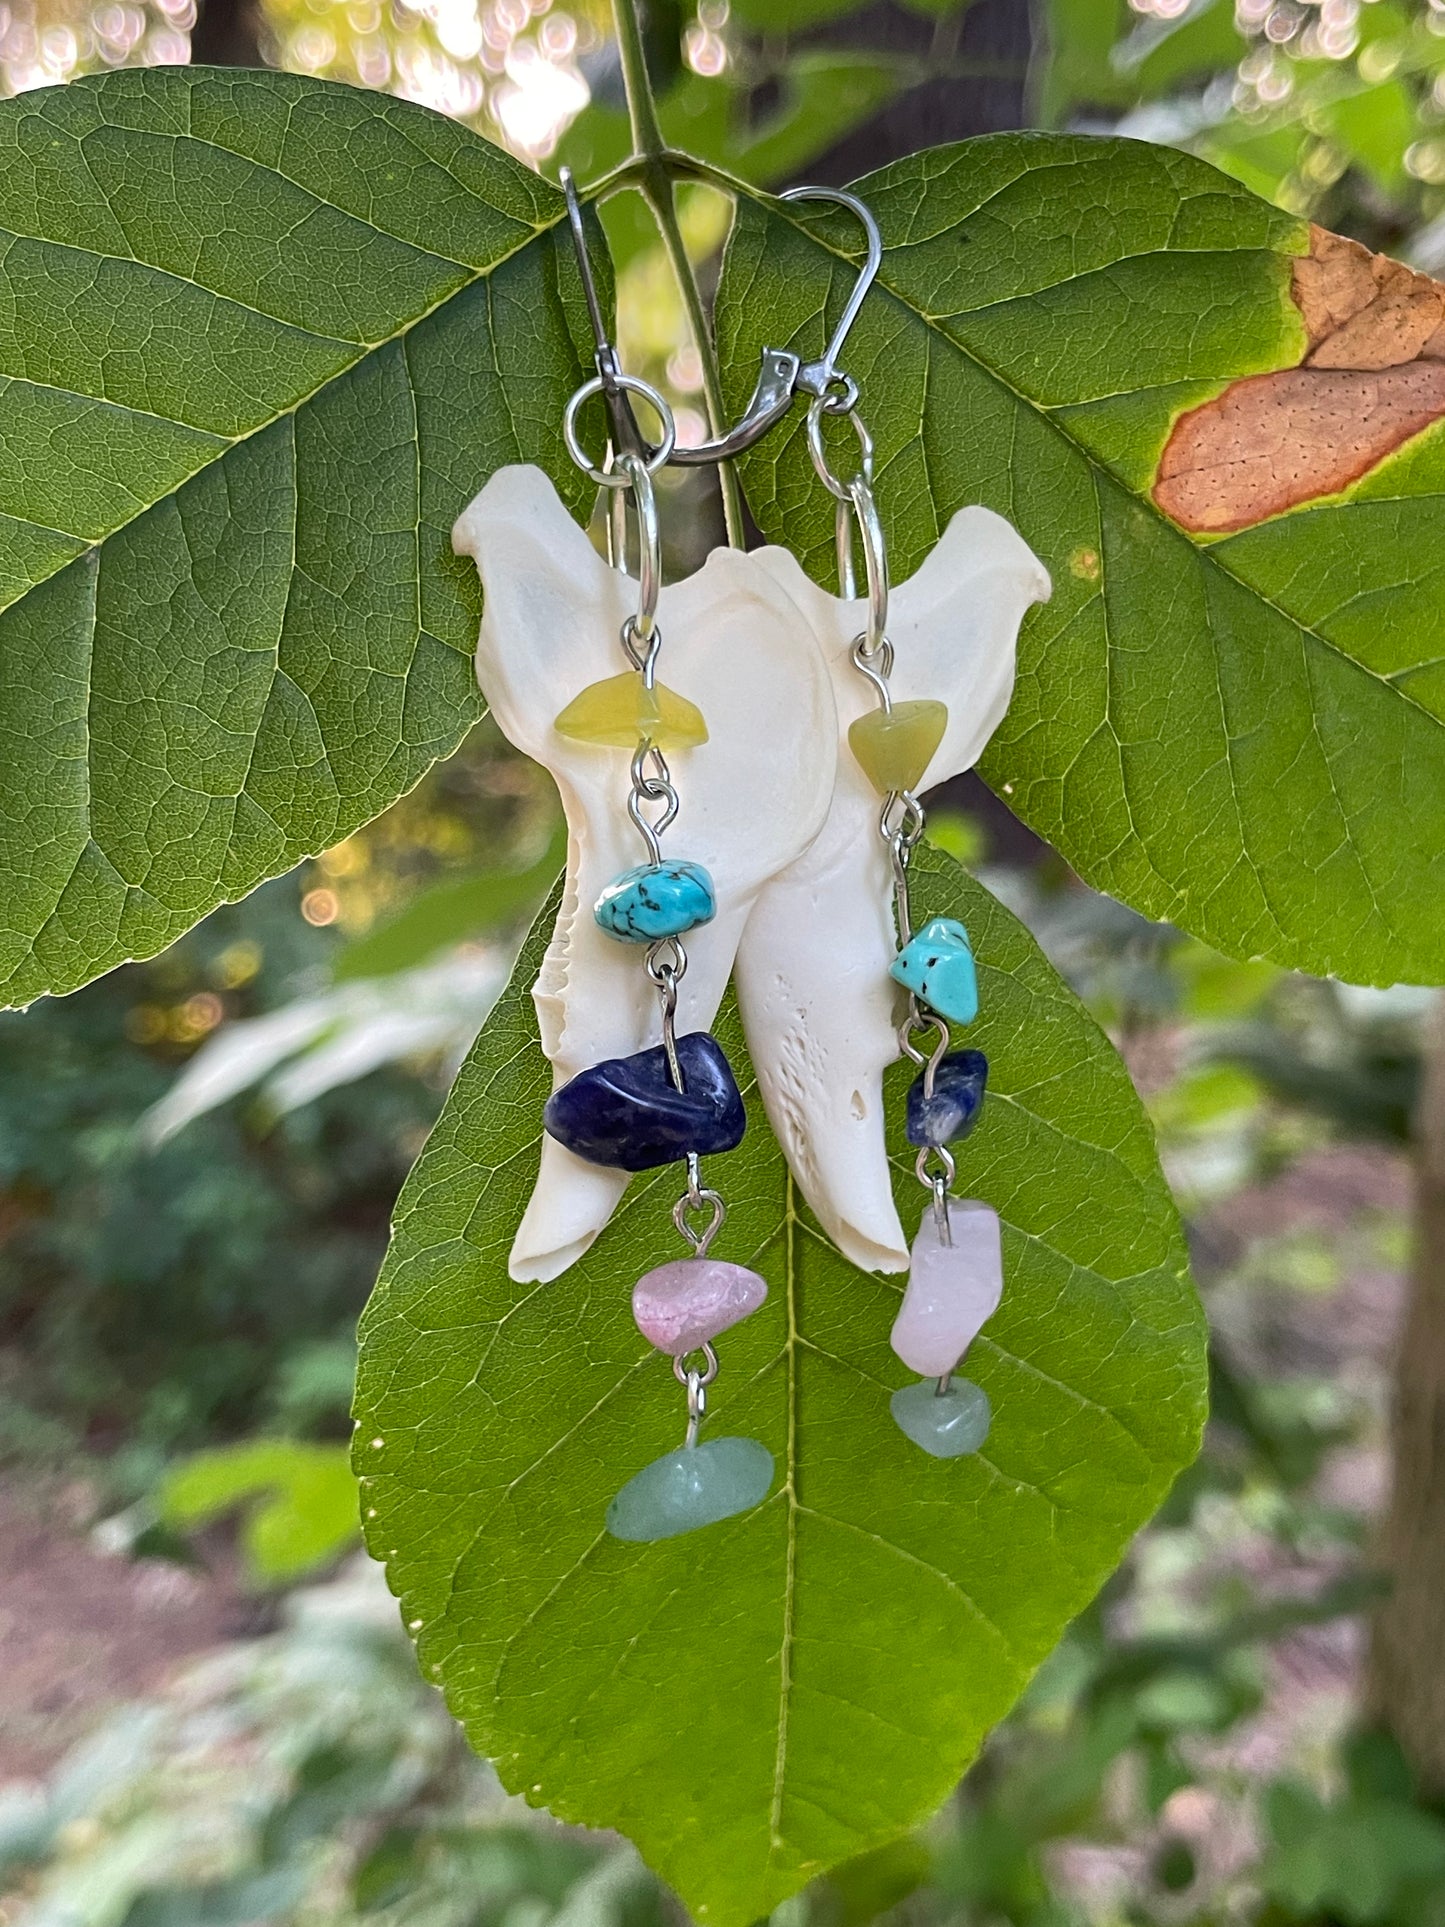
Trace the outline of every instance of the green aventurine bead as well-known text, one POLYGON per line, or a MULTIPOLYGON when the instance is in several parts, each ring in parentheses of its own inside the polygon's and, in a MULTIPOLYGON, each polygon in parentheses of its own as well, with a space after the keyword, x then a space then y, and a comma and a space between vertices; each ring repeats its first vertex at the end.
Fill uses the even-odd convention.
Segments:
POLYGON ((674 1451, 644 1467, 618 1493, 607 1510, 606 1525, 611 1536, 628 1542, 650 1542, 681 1535, 752 1509, 764 1499, 773 1480, 774 1460, 766 1448, 754 1439, 725 1436, 674 1451))
POLYGON ((978 1451, 986 1441, 991 1423, 991 1405, 983 1389, 967 1379, 952 1379, 947 1391, 939 1395, 936 1381, 928 1379, 895 1391, 890 1400, 890 1412, 901 1430, 928 1454, 940 1458, 952 1458, 978 1451))
POLYGON ((874 709, 851 723, 847 734, 854 757, 880 794, 913 790, 921 780, 941 742, 947 726, 948 710, 943 702, 925 699, 894 703, 890 712, 874 709))

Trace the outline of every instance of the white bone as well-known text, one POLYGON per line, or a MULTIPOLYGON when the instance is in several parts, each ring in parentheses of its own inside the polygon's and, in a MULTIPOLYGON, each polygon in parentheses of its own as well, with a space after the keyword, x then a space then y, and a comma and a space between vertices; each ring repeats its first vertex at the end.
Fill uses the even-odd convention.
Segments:
MULTIPOLYGON (((814 586, 787 552, 771 548, 757 557, 808 615, 832 677, 840 745, 834 794, 825 826, 815 842, 760 892, 739 946, 735 970, 745 1033, 767 1114, 804 1196, 828 1235, 850 1261, 868 1270, 903 1271, 910 1260, 893 1198, 884 1140, 882 1074, 897 1056, 901 995, 887 973, 896 951, 889 856, 878 826, 881 800, 851 754, 846 735, 849 724, 877 704, 873 690, 851 661, 852 645, 865 626, 866 604, 840 601, 814 586)), ((987 509, 972 507, 959 511, 918 571, 891 594, 888 632, 896 654, 889 688, 896 701, 933 697, 948 704, 949 723, 920 788, 960 773, 974 764, 1008 708, 1013 686, 1018 628, 1029 606, 1051 594, 1048 573, 1010 523, 987 509)))
MULTIPOLYGON (((617 636, 624 618, 636 610, 637 584, 607 567, 538 469, 512 466, 495 474, 455 524, 453 546, 476 559, 486 598, 476 663, 479 679, 503 734, 551 771, 558 784, 569 829, 565 893, 534 993, 543 1046, 558 1085, 603 1059, 632 1053, 658 1041, 658 1004, 638 949, 599 930, 591 906, 617 873, 645 859, 645 848, 626 815, 630 752, 572 742, 553 728, 556 714, 587 685, 627 668, 617 636)), ((798 857, 819 832, 831 804, 837 758, 837 725, 829 675, 797 596, 809 586, 759 555, 719 549, 693 577, 661 591, 659 680, 699 706, 709 728, 708 743, 669 757, 682 808, 664 843, 665 855, 701 862, 713 876, 718 905, 716 920, 687 935, 688 969, 679 989, 678 1032, 710 1028, 728 981, 740 936, 761 886, 798 857)), ((583 1254, 604 1226, 626 1187, 627 1174, 586 1163, 543 1135, 539 1178, 513 1245, 509 1270, 519 1281, 552 1279, 583 1254)))
MULTIPOLYGON (((667 852, 705 863, 718 889, 718 918, 688 937, 689 971, 679 994, 679 1029, 710 1026, 734 964, 745 1031, 769 1118, 807 1201, 845 1256, 867 1269, 905 1270, 909 1259, 892 1196, 884 1144, 881 1077, 897 1054, 898 995, 887 974, 895 949, 887 852, 876 827, 880 801, 846 746, 846 727, 875 701, 850 657, 865 611, 817 589, 785 550, 717 551, 694 577, 663 592, 661 680, 699 704, 710 726, 709 744, 674 758, 683 807, 667 852)), ((487 593, 477 672, 504 734, 555 774, 570 825, 564 903, 534 992, 544 1049, 559 1084, 591 1064, 656 1042, 657 1007, 634 950, 599 931, 589 911, 603 885, 643 854, 625 814, 628 753, 572 743, 555 732, 553 717, 584 685, 618 669, 617 628, 635 605, 636 586, 603 563, 537 469, 501 470, 456 523, 454 546, 476 558, 487 593)), ((980 507, 960 511, 921 568, 891 598, 895 699, 935 696, 948 704, 950 723, 923 781, 934 784, 973 765, 1005 711, 1012 691, 1017 631, 1028 606, 1050 594, 1048 574, 1007 521, 980 507)), ((627 1176, 581 1161, 544 1135, 539 1179, 511 1252, 516 1278, 552 1279, 586 1250, 617 1206, 627 1176)))

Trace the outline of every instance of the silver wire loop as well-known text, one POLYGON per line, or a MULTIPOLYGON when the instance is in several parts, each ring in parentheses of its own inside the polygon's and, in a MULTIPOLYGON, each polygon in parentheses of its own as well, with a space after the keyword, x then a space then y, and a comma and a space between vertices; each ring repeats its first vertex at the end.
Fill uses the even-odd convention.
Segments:
POLYGON ((852 413, 861 394, 858 384, 852 376, 835 372, 828 380, 828 384, 818 395, 825 413, 843 415, 852 413))
POLYGON ((638 524, 638 562, 639 606, 636 614, 627 618, 622 627, 622 646, 635 666, 643 672, 645 687, 653 688, 660 636, 655 623, 662 577, 660 529, 655 492, 647 464, 637 455, 624 452, 616 455, 616 471, 626 476, 638 524))
POLYGON ((695 1258, 704 1258, 727 1219, 727 1207, 720 1194, 709 1188, 699 1188, 691 1184, 688 1191, 674 1205, 672 1215, 675 1228, 692 1247, 695 1258), (710 1213, 708 1223, 698 1232, 687 1222, 690 1214, 705 1209, 710 1213))
POLYGON ((892 701, 889 681, 893 665, 893 650, 891 642, 884 638, 881 647, 875 652, 877 660, 872 659, 867 650, 867 635, 860 633, 853 643, 851 655, 854 665, 873 687, 879 699, 879 705, 885 714, 892 714, 892 701))
POLYGON ((718 1370, 718 1361, 712 1346, 705 1342, 700 1349, 704 1360, 703 1371, 688 1367, 686 1360, 692 1353, 676 1356, 673 1361, 674 1376, 685 1386, 687 1394, 687 1424, 685 1447, 695 1447, 699 1424, 706 1414, 707 1402, 707 1387, 715 1380, 718 1370))
POLYGON ((626 617, 619 632, 622 646, 633 667, 641 673, 645 689, 654 689, 656 680, 656 666, 661 644, 661 631, 654 623, 645 639, 640 630, 641 613, 626 617))
POLYGON ((694 1367, 689 1367, 687 1360, 694 1356, 693 1351, 673 1358, 673 1372, 679 1383, 686 1384, 690 1378, 696 1377, 702 1390, 712 1384, 718 1375, 719 1363, 715 1350, 710 1342, 705 1342, 697 1349, 702 1353, 704 1364, 700 1372, 694 1367))
MULTIPOLYGON (((922 805, 912 792, 891 792, 885 800, 879 819, 879 830, 888 845, 895 903, 895 915, 900 948, 909 944, 913 934, 910 892, 909 866, 913 852, 923 833, 926 819, 922 805)), ((917 1012, 916 999, 910 999, 910 1010, 917 1012)))
POLYGON ((931 1191, 936 1224, 941 1244, 952 1246, 948 1209, 948 1192, 954 1181, 956 1169, 955 1161, 945 1145, 919 1149, 915 1162, 915 1171, 919 1182, 931 1191), (937 1158, 941 1169, 931 1171, 928 1167, 929 1158, 937 1158))
POLYGON ((628 816, 643 838, 650 862, 655 865, 661 862, 661 836, 676 818, 680 807, 680 801, 663 754, 655 745, 643 741, 638 747, 631 762, 631 785, 627 804, 628 816), (643 803, 663 803, 662 812, 653 821, 643 814, 643 803), (649 761, 652 765, 652 774, 646 772, 649 761))
POLYGON ((930 1098, 933 1093, 933 1081, 939 1064, 946 1053, 951 1039, 950 1029, 946 1022, 934 1013, 921 1011, 914 999, 910 998, 910 1009, 898 1031, 900 1050, 913 1062, 925 1070, 925 1092, 930 1098), (933 1031, 937 1039, 926 1053, 914 1041, 914 1033, 923 1031, 933 1031))
POLYGON ((926 826, 926 816, 922 804, 914 793, 907 791, 893 791, 887 796, 879 817, 880 834, 891 848, 896 846, 906 862, 922 837, 926 826), (901 812, 895 819, 895 812, 901 812))
MULTIPOLYGON (((631 480, 618 457, 618 466, 604 470, 593 465, 578 436, 577 419, 581 407, 595 396, 621 390, 644 397, 657 412, 662 430, 662 438, 645 457, 645 468, 653 475, 672 457, 676 443, 676 425, 672 410, 666 400, 653 385, 640 378, 619 371, 606 376, 599 373, 580 386, 569 399, 563 416, 563 436, 570 458, 599 486, 614 490, 631 487, 631 480)), ((631 460, 643 460, 634 455, 631 460)))
POLYGON ((677 937, 669 936, 657 940, 649 945, 645 958, 645 966, 647 973, 656 986, 675 999, 676 986, 687 972, 687 954, 677 937))

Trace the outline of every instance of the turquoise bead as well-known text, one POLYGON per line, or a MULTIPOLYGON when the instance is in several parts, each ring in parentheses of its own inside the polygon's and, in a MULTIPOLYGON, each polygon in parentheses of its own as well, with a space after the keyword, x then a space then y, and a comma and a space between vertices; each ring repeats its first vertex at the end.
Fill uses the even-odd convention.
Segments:
POLYGON ((608 933, 626 942, 649 943, 684 933, 713 919, 716 909, 714 889, 708 871, 696 863, 681 861, 639 865, 622 873, 604 889, 594 908, 595 921, 608 933))
POLYGON ((908 1438, 933 1457, 950 1459, 980 1450, 987 1438, 991 1422, 991 1405, 983 1389, 967 1379, 952 1379, 946 1392, 939 1394, 936 1381, 928 1379, 895 1391, 890 1400, 890 1410, 895 1422, 908 1438))
POLYGON ((678 1536, 752 1509, 766 1497, 774 1475, 774 1458, 760 1442, 742 1437, 724 1437, 676 1450, 644 1467, 618 1493, 607 1510, 606 1525, 611 1536, 628 1542, 649 1542, 678 1536))
POLYGON ((965 925, 952 918, 936 918, 929 921, 903 948, 891 968, 891 976, 915 995, 920 1003, 953 1023, 968 1025, 978 1014, 978 991, 975 965, 965 925))

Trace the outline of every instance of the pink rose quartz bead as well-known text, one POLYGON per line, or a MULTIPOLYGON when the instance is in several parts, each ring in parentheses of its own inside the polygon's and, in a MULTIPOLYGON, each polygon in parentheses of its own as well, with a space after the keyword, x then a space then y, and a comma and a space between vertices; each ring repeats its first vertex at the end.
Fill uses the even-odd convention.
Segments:
POLYGON ((890 1336, 891 1347, 905 1364, 926 1378, 950 1374, 1002 1299, 1001 1227, 996 1213, 983 1202, 950 1198, 948 1213, 952 1244, 941 1243, 932 1208, 926 1209, 912 1247, 908 1285, 890 1336))
POLYGON ((632 1312, 642 1334, 661 1351, 675 1357, 694 1350, 756 1311, 767 1298, 767 1283, 758 1273, 739 1265, 715 1259, 694 1257, 666 1262, 643 1275, 632 1288, 632 1312))

